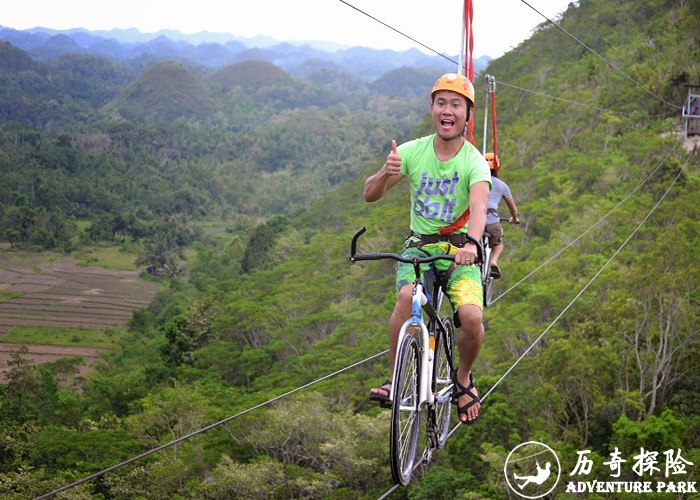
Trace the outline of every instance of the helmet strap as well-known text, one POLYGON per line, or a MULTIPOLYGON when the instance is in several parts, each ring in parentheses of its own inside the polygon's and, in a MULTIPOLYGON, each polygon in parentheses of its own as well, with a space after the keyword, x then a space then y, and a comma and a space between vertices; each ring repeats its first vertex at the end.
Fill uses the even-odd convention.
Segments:
POLYGON ((472 105, 470 101, 467 99, 467 104, 468 112, 467 110, 465 125, 464 130, 463 137, 467 137, 468 131, 468 126, 470 121, 472 109, 472 105))

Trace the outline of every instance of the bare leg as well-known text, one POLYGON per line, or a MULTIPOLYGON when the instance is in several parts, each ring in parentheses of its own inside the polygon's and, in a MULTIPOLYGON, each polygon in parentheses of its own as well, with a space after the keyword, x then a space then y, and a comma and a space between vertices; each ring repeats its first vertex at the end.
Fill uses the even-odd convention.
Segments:
MULTIPOLYGON (((459 364, 457 372, 457 379, 464 387, 468 387, 470 384, 469 376, 473 365, 477 357, 484 339, 484 330, 482 321, 483 315, 482 309, 474 305, 464 305, 458 308, 458 314, 461 325, 457 333, 457 343, 459 351, 459 364)), ((460 415, 460 419, 464 423, 473 421, 478 417, 481 405, 477 403, 469 408, 466 415, 460 415)), ((470 399, 469 395, 463 395, 458 402, 458 406, 463 406, 469 403, 470 399)))
MULTIPOLYGON (((395 361, 399 333, 402 326, 411 316, 412 298, 412 284, 407 284, 398 292, 396 303, 389 322, 389 338, 390 374, 389 380, 393 379, 393 372, 395 361)), ((372 388, 370 391, 371 394, 378 394, 379 388, 372 388)))
POLYGON ((490 264, 495 265, 497 265, 498 261, 499 258, 503 250, 503 245, 504 244, 500 243, 499 244, 495 244, 492 248, 491 255, 490 264))

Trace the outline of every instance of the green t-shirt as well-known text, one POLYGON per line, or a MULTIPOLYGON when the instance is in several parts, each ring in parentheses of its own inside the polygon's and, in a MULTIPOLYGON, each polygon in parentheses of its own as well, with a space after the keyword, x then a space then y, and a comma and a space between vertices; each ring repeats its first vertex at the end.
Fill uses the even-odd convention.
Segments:
MULTIPOLYGON (((487 181, 491 187, 491 176, 488 164, 479 151, 467 140, 456 156, 445 162, 439 161, 434 151, 433 142, 435 134, 406 142, 397 148, 402 160, 401 172, 410 181, 411 201, 411 229, 420 234, 437 234, 440 228, 450 225, 469 207, 469 192, 471 185, 477 182, 487 181)), ((456 232, 461 233, 467 232, 467 225, 456 232)))

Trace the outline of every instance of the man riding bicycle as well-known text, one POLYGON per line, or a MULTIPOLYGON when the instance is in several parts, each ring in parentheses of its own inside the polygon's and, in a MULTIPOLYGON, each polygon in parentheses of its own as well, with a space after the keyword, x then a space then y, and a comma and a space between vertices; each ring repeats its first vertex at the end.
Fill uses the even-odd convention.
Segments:
MULTIPOLYGON (((459 364, 455 377, 455 397, 461 422, 470 424, 478 420, 480 401, 473 381, 472 368, 483 342, 483 296, 479 266, 475 265, 477 246, 485 229, 488 196, 491 185, 489 166, 479 151, 463 137, 474 106, 474 86, 465 76, 452 73, 439 77, 432 90, 430 112, 436 133, 398 145, 392 140, 392 149, 382 167, 365 181, 364 200, 370 203, 379 200, 394 186, 405 177, 409 179, 411 195, 410 234, 404 247, 403 256, 423 256, 446 253, 455 255, 454 264, 443 260, 435 262, 435 268, 456 313, 459 364), (470 223, 463 225, 467 215, 470 223)), ((411 313, 412 282, 415 275, 411 264, 399 263, 396 276, 397 300, 389 322, 390 344, 390 366, 393 371, 399 331, 411 313)), ((370 398, 385 404, 390 399, 391 383, 390 378, 383 386, 370 390, 370 398)))
POLYGON ((490 273, 493 278, 497 279, 501 277, 501 272, 498 265, 498 261, 504 249, 503 242, 503 232, 498 211, 501 200, 505 201, 510 213, 509 224, 520 224, 519 216, 515 202, 508 185, 503 181, 498 178, 499 160, 493 153, 490 152, 485 154, 485 158, 489 164, 492 177, 492 188, 489 194, 488 202, 486 226, 486 231, 489 235, 489 245, 492 250, 490 260, 490 273))

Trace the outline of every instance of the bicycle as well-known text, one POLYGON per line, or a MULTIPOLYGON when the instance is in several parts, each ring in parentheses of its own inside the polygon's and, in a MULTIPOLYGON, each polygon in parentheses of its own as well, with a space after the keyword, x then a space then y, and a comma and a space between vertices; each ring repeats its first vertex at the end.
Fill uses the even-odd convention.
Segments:
MULTIPOLYGON (((410 481, 416 463, 423 411, 426 413, 426 443, 421 460, 430 463, 433 450, 444 448, 449 432, 453 389, 454 361, 454 337, 453 314, 439 317, 444 291, 432 270, 424 273, 421 264, 428 264, 440 259, 454 260, 454 255, 443 254, 426 257, 406 257, 393 253, 357 253, 357 240, 367 229, 362 226, 352 238, 350 261, 391 259, 412 264, 415 272, 411 316, 401 327, 398 340, 391 392, 390 458, 392 477, 396 483, 406 486, 410 481), (428 318, 427 325, 423 318, 424 311, 428 318)), ((477 260, 483 260, 483 252, 477 243, 477 260)))

